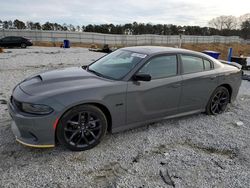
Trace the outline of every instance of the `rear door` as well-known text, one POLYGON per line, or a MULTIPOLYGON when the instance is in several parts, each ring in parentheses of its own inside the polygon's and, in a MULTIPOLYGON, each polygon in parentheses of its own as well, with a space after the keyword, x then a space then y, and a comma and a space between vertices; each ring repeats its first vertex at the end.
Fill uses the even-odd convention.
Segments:
POLYGON ((138 73, 145 74, 151 74, 152 80, 147 82, 143 81, 128 81, 127 98, 127 124, 145 121, 172 115, 178 112, 178 108, 181 91, 181 75, 179 75, 178 67, 177 54, 171 55, 163 55, 151 58, 148 62, 145 63, 138 73))
POLYGON ((212 93, 218 85, 218 80, 217 73, 213 66, 213 62, 209 60, 202 57, 195 56, 182 54, 180 56, 183 82, 182 83, 182 94, 180 102, 179 111, 181 113, 192 111, 200 110, 204 109, 212 93))

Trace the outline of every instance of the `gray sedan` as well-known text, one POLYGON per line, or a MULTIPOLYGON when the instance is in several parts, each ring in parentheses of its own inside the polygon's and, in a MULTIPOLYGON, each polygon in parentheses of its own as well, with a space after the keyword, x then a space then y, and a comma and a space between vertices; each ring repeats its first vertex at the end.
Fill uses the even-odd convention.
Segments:
POLYGON ((120 49, 101 58, 88 66, 68 68, 46 72, 29 77, 20 83, 14 89, 9 104, 9 113, 13 119, 12 128, 18 142, 28 146, 39 147, 53 147, 57 141, 71 150, 80 151, 92 148, 98 144, 107 132, 118 132, 162 119, 178 117, 191 114, 205 112, 210 115, 216 115, 224 112, 228 104, 236 98, 241 82, 241 70, 236 66, 222 63, 202 53, 181 49, 162 47, 142 46, 144 47, 131 47, 120 49))

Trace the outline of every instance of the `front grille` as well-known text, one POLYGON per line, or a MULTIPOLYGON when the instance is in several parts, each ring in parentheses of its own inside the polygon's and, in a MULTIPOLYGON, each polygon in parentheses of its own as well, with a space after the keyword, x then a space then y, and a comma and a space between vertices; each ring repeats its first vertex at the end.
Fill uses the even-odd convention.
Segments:
POLYGON ((18 109, 18 110, 22 111, 22 103, 14 99, 12 95, 11 97, 11 101, 12 105, 18 109))

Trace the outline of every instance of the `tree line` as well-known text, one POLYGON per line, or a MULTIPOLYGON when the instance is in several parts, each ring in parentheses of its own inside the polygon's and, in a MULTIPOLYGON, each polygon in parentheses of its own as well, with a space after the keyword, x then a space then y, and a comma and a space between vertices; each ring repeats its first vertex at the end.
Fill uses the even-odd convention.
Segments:
POLYGON ((250 39, 250 13, 241 16, 237 18, 233 16, 220 16, 213 19, 208 22, 209 27, 191 26, 180 26, 172 24, 162 24, 140 23, 134 22, 121 25, 121 24, 113 25, 115 24, 101 24, 99 25, 91 24, 79 26, 75 26, 71 24, 63 24, 47 22, 43 24, 36 22, 32 22, 30 21, 26 23, 22 21, 17 19, 13 21, 4 21, 0 20, 0 24, 3 29, 18 29, 41 30, 66 31, 81 32, 91 32, 111 34, 122 34, 135 35, 146 34, 169 35, 176 35, 180 34, 189 35, 207 35, 236 36, 240 36, 246 39, 250 39))

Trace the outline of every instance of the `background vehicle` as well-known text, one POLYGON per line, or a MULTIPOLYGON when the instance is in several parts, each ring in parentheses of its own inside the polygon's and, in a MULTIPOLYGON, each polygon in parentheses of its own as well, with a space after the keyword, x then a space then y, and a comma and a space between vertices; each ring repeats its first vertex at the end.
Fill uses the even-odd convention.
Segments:
POLYGON ((149 46, 151 47, 131 47, 120 49, 103 57, 88 66, 68 68, 41 73, 26 79, 14 88, 9 105, 9 111, 13 120, 12 129, 18 141, 28 146, 41 147, 51 147, 55 145, 56 138, 65 146, 70 149, 79 151, 89 149, 97 145, 101 140, 107 131, 118 132, 162 119, 177 117, 197 113, 205 112, 212 115, 216 115, 224 112, 228 103, 236 98, 241 82, 241 68, 221 63, 217 60, 204 54, 187 50, 171 48, 149 46))
POLYGON ((5 37, 1 39, 0 40, 0 46, 3 47, 17 47, 26 48, 28 46, 32 46, 33 44, 31 40, 23 37, 11 36, 7 36, 9 37, 5 37))

